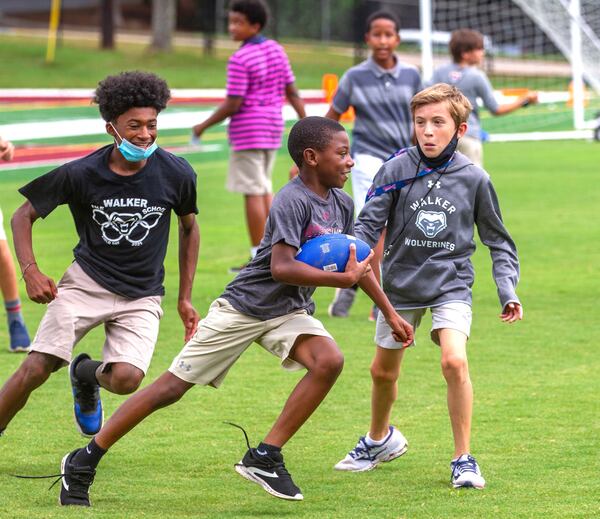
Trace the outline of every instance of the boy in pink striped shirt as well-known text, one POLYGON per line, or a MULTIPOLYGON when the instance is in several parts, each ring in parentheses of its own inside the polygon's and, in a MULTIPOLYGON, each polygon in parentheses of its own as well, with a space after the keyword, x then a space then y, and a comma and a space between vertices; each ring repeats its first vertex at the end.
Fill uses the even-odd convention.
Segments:
MULTIPOLYGON (((206 129, 230 117, 228 132, 231 147, 228 176, 226 187, 230 191, 244 194, 246 218, 251 244, 251 258, 255 255, 262 238, 272 199, 272 187, 271 176, 276 152, 280 148, 284 125, 282 110, 284 95, 295 110, 299 118, 305 117, 304 105, 294 84, 295 79, 285 51, 277 42, 267 39, 260 33, 267 21, 268 11, 262 0, 234 0, 229 7, 229 31, 233 40, 243 42, 241 46, 229 59, 227 71, 227 97, 210 117, 192 128, 194 135, 199 138, 206 129)), ((233 268, 234 273, 240 268, 233 268)))

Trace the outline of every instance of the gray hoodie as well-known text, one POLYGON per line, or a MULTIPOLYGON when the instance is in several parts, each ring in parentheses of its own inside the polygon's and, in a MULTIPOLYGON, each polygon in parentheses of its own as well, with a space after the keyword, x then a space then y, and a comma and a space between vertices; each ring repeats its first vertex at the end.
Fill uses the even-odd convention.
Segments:
MULTIPOLYGON (((447 169, 441 168, 419 178, 398 190, 391 190, 370 199, 361 211, 355 226, 355 235, 374 247, 387 221, 384 258, 382 266, 383 289, 394 306, 399 309, 431 307, 451 302, 464 302, 471 305, 474 271, 470 258, 475 251, 474 228, 476 224, 481 241, 489 248, 493 264, 493 274, 502 308, 510 302, 519 302, 515 291, 519 276, 519 264, 515 245, 503 224, 496 194, 488 174, 457 151, 447 169)), ((426 168, 419 158, 416 148, 412 147, 385 163, 374 178, 374 187, 390 185, 400 180, 410 180, 426 168)))

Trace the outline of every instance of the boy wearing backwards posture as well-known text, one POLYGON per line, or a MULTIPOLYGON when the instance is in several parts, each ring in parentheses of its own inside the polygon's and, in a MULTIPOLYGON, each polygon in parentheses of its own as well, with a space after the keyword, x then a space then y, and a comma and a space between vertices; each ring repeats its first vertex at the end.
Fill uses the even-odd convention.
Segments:
MULTIPOLYGON (((455 152, 459 140, 466 132, 470 103, 458 89, 445 84, 437 84, 418 93, 411 102, 417 145, 401 152, 383 165, 376 177, 367 202, 356 224, 356 235, 371 244, 375 244, 387 222, 383 276, 384 291, 400 314, 416 328, 427 309, 431 309, 433 321, 431 339, 440 346, 442 371, 447 383, 447 401, 454 439, 454 454, 451 464, 451 481, 454 487, 484 488, 485 482, 477 463, 470 453, 470 438, 473 396, 467 361, 466 346, 471 324, 471 288, 475 277, 470 258, 475 250, 474 229, 475 224, 482 242, 490 249, 493 265, 493 274, 502 308, 501 321, 512 323, 522 318, 522 308, 515 292, 519 274, 519 265, 515 246, 503 224, 496 195, 488 175, 459 152, 455 152)), ((372 414, 369 432, 335 468, 339 470, 358 471, 370 470, 381 462, 391 461, 406 451, 407 443, 401 433, 390 424, 390 415, 397 393, 397 382, 405 346, 388 341, 389 330, 384 320, 378 319, 376 327, 376 353, 371 367, 372 385, 372 414)))
MULTIPOLYGON (((294 84, 295 79, 285 51, 277 42, 266 38, 260 33, 267 23, 268 11, 262 0, 236 0, 229 5, 229 31, 233 40, 243 44, 230 58, 227 69, 227 98, 208 119, 193 127, 193 135, 198 139, 206 129, 230 117, 228 131, 231 148, 227 184, 227 189, 244 195, 246 218, 251 245, 250 256, 254 257, 261 241, 272 198, 272 185, 271 176, 277 151, 280 147, 284 124, 282 113, 282 101, 285 96, 300 118, 305 116, 304 105, 294 84)), ((239 267, 233 267, 230 272, 239 272, 239 267)))
MULTIPOLYGON (((398 150, 409 146, 411 142, 412 124, 410 109, 410 99, 422 88, 420 75, 416 67, 401 62, 395 51, 400 42, 398 19, 387 11, 379 11, 368 17, 365 39, 372 55, 364 62, 348 70, 343 76, 326 117, 336 120, 351 106, 355 109, 356 117, 352 135, 352 155, 355 162, 352 177, 353 196, 357 216, 362 209, 368 190, 372 184, 375 175, 385 160, 398 150)), ((336 291, 336 297, 329 310, 332 317, 347 317, 356 293, 356 288, 336 291)), ((380 279, 379 266, 383 244, 383 238, 374 249, 376 254, 372 264, 376 278, 380 279)), ((371 318, 375 317, 375 308, 371 318)))
POLYGON ((304 241, 321 234, 353 232, 353 201, 342 189, 353 164, 349 151, 349 138, 340 124, 322 117, 308 117, 297 123, 290 132, 288 146, 290 154, 299 168, 299 175, 280 190, 271 208, 263 239, 256 256, 225 289, 224 293, 213 302, 207 315, 200 323, 197 332, 160 378, 124 403, 85 449, 78 449, 63 457, 60 503, 89 506, 88 490, 101 457, 118 440, 155 410, 174 403, 196 384, 218 387, 241 354, 254 342, 281 358, 282 367, 291 370, 306 368, 308 372, 295 387, 271 430, 257 448, 250 448, 235 468, 244 477, 260 485, 273 496, 290 500, 300 500, 304 497, 285 468, 281 449, 317 408, 335 382, 343 366, 342 354, 333 339, 320 322, 312 316, 314 305, 311 296, 317 286, 348 287, 358 283, 381 309, 381 320, 387 319, 389 333, 405 347, 412 341, 412 329, 394 310, 370 270, 371 255, 362 262, 357 262, 355 248, 351 247, 348 265, 344 273, 323 271, 297 261, 294 257, 304 241))
POLYGON ((469 29, 461 29, 453 31, 449 44, 449 50, 454 62, 435 69, 431 83, 445 83, 455 86, 465 95, 472 105, 472 110, 468 120, 468 128, 463 138, 459 141, 458 150, 470 158, 475 165, 482 167, 483 161, 483 152, 479 114, 477 101, 480 97, 484 105, 493 115, 504 115, 538 101, 537 92, 530 92, 509 103, 499 105, 494 96, 493 88, 485 72, 479 68, 482 64, 485 52, 483 35, 477 31, 469 29))

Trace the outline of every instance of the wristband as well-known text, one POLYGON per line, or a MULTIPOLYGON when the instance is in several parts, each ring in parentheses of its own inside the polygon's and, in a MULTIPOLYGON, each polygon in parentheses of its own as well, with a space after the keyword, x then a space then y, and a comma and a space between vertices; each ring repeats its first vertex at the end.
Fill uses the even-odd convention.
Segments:
POLYGON ((37 264, 35 261, 33 262, 31 262, 26 265, 22 272, 22 275, 21 280, 23 280, 26 272, 32 265, 37 264))

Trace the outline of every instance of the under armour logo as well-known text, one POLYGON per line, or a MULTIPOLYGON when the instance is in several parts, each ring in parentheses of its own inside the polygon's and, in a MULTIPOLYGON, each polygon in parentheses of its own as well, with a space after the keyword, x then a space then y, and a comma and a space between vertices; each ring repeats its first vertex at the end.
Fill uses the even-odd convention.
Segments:
POLYGON ((431 189, 434 187, 438 189, 441 188, 441 183, 438 181, 435 182, 435 183, 431 180, 429 180, 427 186, 427 187, 431 189))

